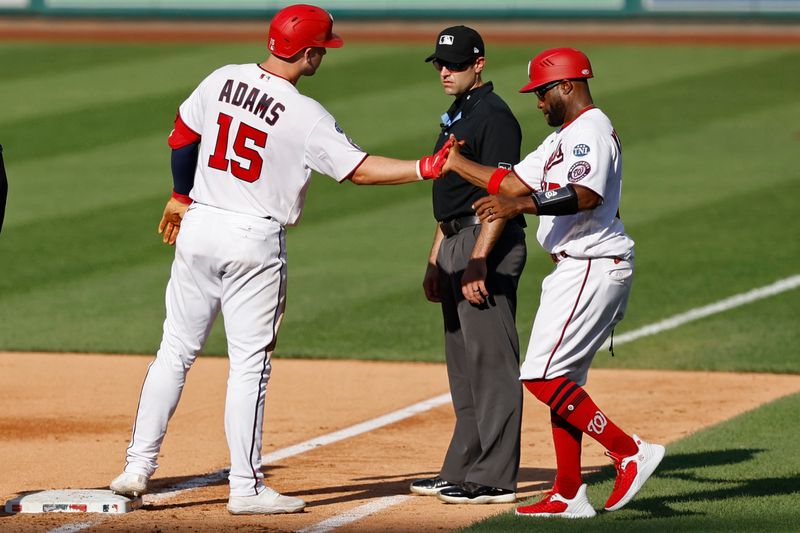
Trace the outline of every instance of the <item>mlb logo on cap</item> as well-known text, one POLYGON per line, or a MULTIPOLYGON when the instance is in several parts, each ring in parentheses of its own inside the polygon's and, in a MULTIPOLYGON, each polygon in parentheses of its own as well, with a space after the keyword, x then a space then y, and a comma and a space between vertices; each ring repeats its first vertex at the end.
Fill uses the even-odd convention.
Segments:
POLYGON ((425 61, 429 62, 435 59, 453 63, 473 62, 479 57, 484 55, 484 44, 480 35, 473 29, 460 25, 446 28, 439 33, 436 42, 436 47, 434 53, 428 56, 425 61))

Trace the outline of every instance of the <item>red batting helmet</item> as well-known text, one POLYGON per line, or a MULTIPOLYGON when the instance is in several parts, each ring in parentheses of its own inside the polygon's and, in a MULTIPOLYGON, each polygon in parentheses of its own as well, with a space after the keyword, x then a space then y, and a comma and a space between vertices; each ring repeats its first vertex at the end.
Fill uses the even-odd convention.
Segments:
POLYGON ((583 52, 573 48, 555 48, 543 51, 529 62, 528 71, 530 82, 521 88, 518 92, 525 93, 530 92, 543 85, 553 81, 568 79, 587 79, 593 77, 592 68, 588 58, 583 52))
POLYGON ((287 7, 278 12, 273 18, 270 24, 268 40, 268 48, 273 55, 283 58, 288 58, 307 47, 314 47, 337 48, 343 46, 343 40, 337 35, 332 33, 333 19, 329 13, 320 7, 303 4, 295 4, 287 7))

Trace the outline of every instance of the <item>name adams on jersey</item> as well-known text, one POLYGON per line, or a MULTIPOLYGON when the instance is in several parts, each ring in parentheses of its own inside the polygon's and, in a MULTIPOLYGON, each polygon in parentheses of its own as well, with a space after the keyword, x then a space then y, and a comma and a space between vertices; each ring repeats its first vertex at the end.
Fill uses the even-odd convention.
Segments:
POLYGON ((262 92, 258 87, 250 87, 247 83, 228 79, 224 84, 220 92, 218 101, 238 106, 263 120, 270 125, 275 125, 282 113, 286 109, 285 105, 267 94, 262 92))

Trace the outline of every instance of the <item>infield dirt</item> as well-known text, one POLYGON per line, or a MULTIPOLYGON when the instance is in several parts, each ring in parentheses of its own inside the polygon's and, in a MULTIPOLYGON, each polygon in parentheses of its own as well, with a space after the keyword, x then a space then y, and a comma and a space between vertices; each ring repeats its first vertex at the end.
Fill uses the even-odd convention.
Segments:
MULTIPOLYGON (((449 403, 399 422, 264 466, 266 482, 276 490, 308 500, 305 513, 265 517, 233 516, 226 511, 227 486, 225 481, 185 492, 122 516, 68 514, 0 515, 1 531, 47 531, 70 524, 89 522, 94 525, 84 531, 297 531, 388 496, 408 494, 409 481, 437 473, 455 421, 449 403)), ((0 500, 4 502, 20 493, 60 488, 104 488, 122 468, 142 381, 152 357, 66 354, 0 353, 0 455, 3 459, 0 500)), ((268 453, 363 422, 447 392, 446 370, 442 364, 276 359, 268 390, 263 454, 268 453)), ((800 376, 689 372, 669 372, 596 369, 586 388, 617 423, 649 440, 665 444, 800 389, 800 376)), ((166 491, 180 482, 220 470, 229 464, 223 422, 227 359, 201 356, 190 373, 181 403, 173 417, 152 484, 152 491, 166 491)), ((429 497, 415 496, 336 531, 449 531, 513 507, 509 505, 467 506, 449 505, 429 497)), ((554 463, 547 411, 531 395, 525 394, 519 498, 526 498, 551 487, 554 463)), ((585 438, 584 469, 588 472, 608 464, 598 443, 585 438)))

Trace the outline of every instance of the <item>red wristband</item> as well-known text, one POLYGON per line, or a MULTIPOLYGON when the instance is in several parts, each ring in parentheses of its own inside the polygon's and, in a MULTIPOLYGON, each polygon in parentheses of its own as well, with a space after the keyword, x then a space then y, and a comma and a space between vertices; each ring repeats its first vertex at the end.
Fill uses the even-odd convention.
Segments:
POLYGON ((191 204, 193 200, 187 195, 183 195, 174 191, 172 193, 172 198, 173 198, 184 204, 189 205, 191 204))
POLYGON ((500 189, 501 183, 506 176, 511 172, 511 169, 501 168, 497 168, 491 176, 487 186, 487 190, 490 194, 494 195, 498 194, 500 189))

